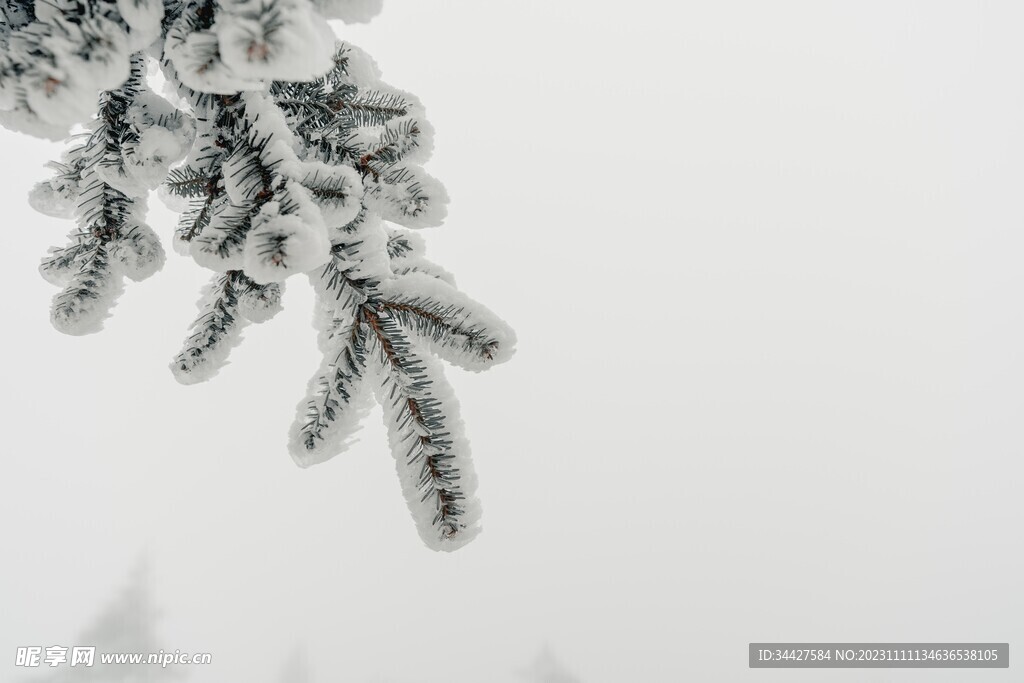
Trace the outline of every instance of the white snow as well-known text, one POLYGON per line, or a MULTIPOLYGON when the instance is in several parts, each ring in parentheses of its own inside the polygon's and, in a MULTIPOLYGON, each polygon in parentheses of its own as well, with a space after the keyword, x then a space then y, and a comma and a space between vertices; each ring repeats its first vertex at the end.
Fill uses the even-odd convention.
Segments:
POLYGON ((330 244, 322 225, 311 225, 300 216, 294 214, 280 215, 277 202, 271 202, 264 206, 259 215, 253 219, 254 226, 248 235, 243 254, 244 271, 256 281, 262 283, 282 281, 292 274, 305 272, 324 264, 330 257, 330 244))
POLYGON ((317 160, 299 162, 303 173, 301 184, 309 189, 330 183, 332 188, 339 188, 326 195, 311 191, 312 197, 317 204, 322 214, 324 223, 328 226, 345 226, 355 219, 362 207, 362 198, 364 190, 361 177, 354 168, 346 164, 330 165, 317 160))
POLYGON ((115 241, 113 255, 123 266, 125 274, 133 280, 140 281, 154 274, 162 268, 165 260, 165 254, 158 236, 149 226, 140 223, 128 227, 120 238, 115 241))
POLYGON ((512 329, 501 319, 489 310, 443 280, 425 272, 411 272, 382 282, 380 288, 383 300, 415 304, 426 307, 435 305, 442 310, 450 309, 456 312, 445 318, 460 329, 485 331, 482 337, 494 342, 493 351, 486 358, 461 346, 464 340, 460 334, 448 339, 439 340, 432 337, 423 336, 419 340, 436 354, 450 363, 469 370, 479 371, 509 360, 515 351, 516 336, 512 329))
POLYGON ((221 11, 213 28, 219 39, 220 58, 236 77, 247 79, 288 80, 308 80, 326 73, 334 66, 333 58, 335 38, 328 25, 307 0, 279 0, 284 5, 275 16, 269 18, 263 10, 264 5, 258 0, 223 0, 219 4, 221 11))
POLYGON ((80 268, 72 273, 63 290, 54 300, 51 310, 51 322, 57 330, 70 335, 82 335, 100 332, 103 322, 107 318, 124 288, 123 276, 118 270, 118 263, 110 258, 109 247, 100 246, 81 262, 80 268))
POLYGON ((407 164, 404 168, 394 169, 377 179, 368 174, 363 180, 367 190, 364 202, 385 220, 410 228, 435 227, 442 224, 447 214, 448 195, 443 185, 437 180, 418 167, 407 164))
POLYGON ((240 314, 253 323, 263 323, 271 319, 283 309, 281 299, 285 285, 281 283, 274 283, 263 286, 244 288, 238 295, 238 306, 240 314))
POLYGON ((160 37, 161 25, 164 15, 164 4, 158 0, 117 0, 116 4, 119 12, 130 30, 128 34, 130 50, 138 50, 147 47, 160 37))
POLYGON ((37 211, 45 215, 60 218, 71 218, 74 213, 75 204, 77 197, 77 187, 71 187, 62 192, 55 187, 52 181, 41 181, 35 185, 29 194, 29 204, 37 211))

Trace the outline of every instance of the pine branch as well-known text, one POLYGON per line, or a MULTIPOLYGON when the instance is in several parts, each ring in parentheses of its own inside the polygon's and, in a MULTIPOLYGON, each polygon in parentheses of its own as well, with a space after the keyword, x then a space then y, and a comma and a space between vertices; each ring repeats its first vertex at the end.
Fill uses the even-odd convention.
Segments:
POLYGON ((412 296, 410 300, 385 301, 381 303, 381 309, 397 319, 400 324, 432 343, 432 348, 450 362, 457 362, 463 354, 469 354, 473 359, 486 363, 494 361, 501 342, 486 330, 470 322, 471 314, 461 307, 412 296), (450 349, 455 353, 445 354, 450 349))
POLYGON ((332 100, 329 105, 333 111, 347 118, 351 125, 355 127, 376 126, 382 125, 394 118, 405 116, 409 110, 408 102, 399 94, 369 90, 354 98, 348 99, 340 95, 332 100))
POLYGON ((327 359, 309 385, 309 397, 300 408, 300 416, 293 427, 292 452, 299 464, 304 467, 329 459, 345 448, 370 405, 366 363, 366 331, 353 321, 349 321, 347 329, 339 331, 338 336, 345 340, 332 359, 327 359))
POLYGON ((415 351, 394 319, 363 308, 362 321, 370 330, 370 348, 381 368, 382 384, 377 394, 385 412, 385 421, 406 499, 422 539, 432 548, 450 550, 467 542, 478 533, 479 505, 473 496, 476 482, 465 441, 457 436, 462 430, 457 405, 451 398, 452 392, 433 362, 415 351))
POLYGON ((388 234, 387 249, 388 255, 393 259, 411 256, 421 253, 422 249, 422 239, 415 236, 411 233, 403 231, 391 230, 388 234))
POLYGON ((185 167, 184 168, 172 169, 168 175, 165 185, 172 194, 176 196, 192 199, 209 197, 217 193, 217 177, 210 178, 201 173, 196 169, 185 167))
MULTIPOLYGON (((54 300, 51 318, 57 329, 70 334, 83 334, 98 331, 123 288, 122 278, 144 279, 160 268, 164 260, 164 253, 155 234, 140 220, 145 208, 146 187, 130 175, 128 167, 139 173, 149 172, 145 160, 138 159, 138 147, 142 139, 158 127, 174 141, 183 144, 191 135, 183 119, 164 102, 153 97, 145 87, 145 56, 138 54, 132 57, 130 76, 120 88, 101 94, 97 116, 84 143, 75 146, 66 154, 66 163, 57 165, 58 175, 47 186, 59 196, 59 203, 74 199, 78 229, 71 233, 68 247, 52 249, 39 269, 49 281, 67 286, 54 300)), ((36 200, 53 208, 54 193, 44 196, 34 192, 36 200)), ((159 164, 171 163, 173 158, 162 159, 159 164)))
POLYGON ((97 332, 102 326, 103 320, 108 317, 123 287, 122 276, 114 269, 108 245, 98 240, 91 249, 84 251, 82 257, 75 262, 78 268, 71 276, 62 291, 54 297, 51 312, 51 321, 55 328, 67 334, 79 335, 97 332))
POLYGON ((269 320, 282 310, 283 283, 273 283, 261 284, 254 281, 243 273, 237 272, 236 287, 238 299, 238 308, 241 315, 251 322, 262 323, 269 320))
POLYGON ((379 177, 391 166, 401 161, 420 145, 421 128, 415 119, 404 119, 397 124, 387 126, 377 142, 359 158, 359 167, 365 171, 373 173, 375 177, 379 177))
MULTIPOLYGON (((444 550, 456 549, 475 535, 479 510, 472 496, 475 485, 455 401, 437 363, 419 348, 428 348, 450 362, 477 370, 509 358, 515 337, 500 320, 441 280, 422 273, 381 277, 353 275, 366 268, 365 260, 374 249, 402 243, 406 252, 413 255, 419 246, 397 233, 386 234, 379 224, 363 223, 349 235, 349 241, 335 246, 335 257, 320 273, 318 293, 324 310, 317 319, 327 368, 329 358, 344 358, 355 345, 366 348, 379 379, 378 400, 384 407, 392 446, 406 498, 422 538, 431 547, 444 550)), ((313 410, 323 399, 324 371, 310 383, 310 395, 300 407, 291 442, 292 455, 301 465, 326 460, 341 450, 333 441, 309 438, 324 410, 313 410)), ((345 403, 327 404, 336 419, 344 419, 350 426, 363 412, 345 403)))
MULTIPOLYGON (((500 319, 456 289, 451 274, 425 258, 422 238, 384 222, 415 228, 441 224, 448 198, 442 185, 419 166, 430 153, 432 132, 418 100, 381 82, 369 57, 349 46, 331 44, 309 0, 275 0, 267 4, 209 0, 71 0, 58 6, 1 6, 0 45, 12 58, 0 60, 1 119, 45 133, 74 119, 82 97, 97 92, 99 106, 87 130, 52 168, 55 175, 32 191, 31 204, 48 215, 74 215, 77 222, 66 246, 52 249, 39 268, 44 277, 62 288, 50 313, 57 329, 77 334, 98 330, 127 278, 142 280, 160 267, 164 254, 155 233, 143 222, 147 193, 162 184, 161 197, 181 213, 173 245, 215 273, 198 301, 198 313, 170 369, 186 385, 217 375, 248 324, 270 320, 281 308, 284 280, 296 273, 308 274, 316 295, 315 322, 322 359, 297 412, 288 447, 302 467, 322 462, 345 450, 375 397, 382 405, 402 489, 421 536, 432 549, 451 550, 471 539, 479 530, 474 475, 458 409, 439 358, 475 371, 509 358, 516 338, 500 319), (145 51, 151 48, 191 115, 181 112, 147 89, 145 51)), ((312 0, 321 11, 357 19, 372 2, 346 3, 312 0)))
POLYGON ((91 232, 76 230, 69 235, 69 243, 64 247, 51 247, 48 256, 44 258, 40 266, 40 272, 47 281, 57 286, 64 286, 72 276, 79 268, 78 264, 96 250, 99 243, 91 232))
POLYGON ((236 270, 214 276, 198 302, 199 315, 190 327, 191 333, 186 339, 182 349, 171 364, 171 368, 178 381, 184 384, 191 384, 206 380, 216 375, 226 362, 231 349, 240 342, 242 330, 247 322, 239 313, 237 288, 239 275, 236 270))

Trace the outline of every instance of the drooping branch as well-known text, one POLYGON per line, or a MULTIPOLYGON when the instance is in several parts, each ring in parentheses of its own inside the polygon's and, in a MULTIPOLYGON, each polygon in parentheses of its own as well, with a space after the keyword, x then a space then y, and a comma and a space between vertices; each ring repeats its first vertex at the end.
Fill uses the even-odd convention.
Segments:
POLYGON ((159 269, 164 257, 158 238, 145 222, 147 194, 159 185, 161 198, 181 215, 171 244, 214 274, 199 298, 198 313, 171 368, 177 380, 188 385, 217 375, 248 324, 266 322, 282 309, 283 283, 294 274, 307 273, 316 294, 315 322, 321 359, 296 412, 288 448, 297 464, 310 467, 345 450, 375 399, 382 406, 401 486, 421 537, 432 548, 452 551, 479 532, 476 480, 457 405, 440 360, 477 371, 507 360, 515 344, 514 334, 498 317, 456 289, 452 275, 423 256, 424 240, 408 230, 439 225, 446 215, 447 192, 422 166, 432 149, 432 130, 416 97, 382 83, 376 65, 358 49, 334 41, 324 17, 362 22, 376 10, 379 0, 173 0, 62 0, 55 4, 11 0, 0 6, 0 124, 45 135, 62 134, 100 105, 89 125, 30 198, 41 212, 77 220, 65 246, 52 249, 39 270, 62 291, 55 297, 51 317, 59 330, 76 334, 98 331, 127 278, 141 280, 159 269), (146 87, 150 56, 157 61, 183 111, 146 87))
POLYGON ((153 95, 145 85, 145 57, 139 53, 133 57, 130 77, 120 88, 101 94, 97 115, 84 142, 70 149, 54 178, 33 190, 33 205, 45 213, 60 215, 73 212, 78 226, 69 236, 69 246, 52 249, 40 267, 46 279, 64 288, 55 298, 50 317, 56 329, 75 335, 98 331, 123 288, 123 277, 141 281, 161 268, 165 256, 156 235, 145 223, 146 193, 162 181, 170 164, 183 154, 192 140, 192 122, 164 100, 153 95), (150 153, 152 147, 160 149, 160 156, 150 153))

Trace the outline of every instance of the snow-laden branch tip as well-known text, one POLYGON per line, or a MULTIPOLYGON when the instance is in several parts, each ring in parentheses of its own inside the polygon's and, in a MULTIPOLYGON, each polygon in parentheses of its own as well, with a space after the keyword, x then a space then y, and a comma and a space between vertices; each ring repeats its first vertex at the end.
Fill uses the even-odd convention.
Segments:
POLYGON ((61 0, 51 3, 7 0, 0 25, 0 124, 42 137, 64 137, 74 123, 86 126, 28 200, 41 213, 75 220, 66 245, 52 249, 39 269, 58 288, 50 315, 56 328, 71 335, 98 332, 128 279, 141 280, 160 270, 165 254, 156 233, 146 223, 146 201, 152 189, 180 216, 171 244, 214 273, 199 299, 198 314, 170 368, 184 385, 217 375, 248 324, 268 321, 280 310, 284 282, 296 274, 307 274, 317 295, 315 323, 322 358, 299 405, 288 445, 293 459, 304 468, 328 460, 346 448, 374 401, 382 405, 400 483, 420 535, 434 549, 452 550, 480 531, 476 481, 456 399, 443 374, 442 361, 478 372, 510 358, 516 336, 502 320, 456 288, 453 275, 426 258, 424 240, 413 231, 443 223, 448 197, 442 184, 422 168, 432 149, 433 131, 416 96, 382 83, 377 65, 361 51, 335 40, 326 18, 364 22, 379 10, 379 0, 61 0), (168 100, 148 89, 148 67, 155 62, 163 72, 168 100))

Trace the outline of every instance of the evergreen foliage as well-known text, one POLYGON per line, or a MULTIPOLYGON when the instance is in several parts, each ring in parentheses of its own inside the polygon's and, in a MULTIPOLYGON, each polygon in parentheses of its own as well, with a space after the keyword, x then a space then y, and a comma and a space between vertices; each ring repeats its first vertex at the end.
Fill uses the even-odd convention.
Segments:
POLYGON ((29 200, 40 212, 76 219, 67 246, 52 249, 40 268, 46 279, 61 287, 52 306, 53 325, 70 335, 96 332, 109 314, 126 278, 140 280, 159 270, 165 257, 157 236, 144 222, 147 195, 154 188, 180 215, 172 246, 215 273, 199 300, 199 314, 171 368, 181 383, 200 382, 218 373, 247 324, 268 321, 280 308, 285 279, 306 274, 318 295, 316 323, 323 360, 299 406, 289 445, 294 460, 303 467, 327 460, 345 448, 374 399, 382 405, 402 487, 422 538, 433 548, 451 550, 471 539, 480 528, 474 476, 457 404, 443 375, 440 360, 478 371, 510 357, 515 335, 498 317, 456 289, 451 275, 424 257, 424 241, 410 230, 442 224, 448 199, 443 186, 420 166, 430 154, 433 135, 418 98, 382 83, 376 65, 361 51, 335 39, 324 18, 364 21, 379 8, 374 0, 59 0, 45 4, 16 0, 0 0, 0 123, 43 137, 61 137, 75 124, 85 124, 48 180, 35 187, 29 200), (156 95, 146 86, 149 67, 162 69, 170 100, 156 95))

